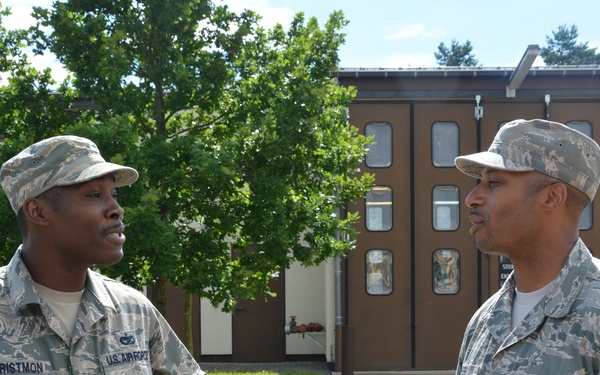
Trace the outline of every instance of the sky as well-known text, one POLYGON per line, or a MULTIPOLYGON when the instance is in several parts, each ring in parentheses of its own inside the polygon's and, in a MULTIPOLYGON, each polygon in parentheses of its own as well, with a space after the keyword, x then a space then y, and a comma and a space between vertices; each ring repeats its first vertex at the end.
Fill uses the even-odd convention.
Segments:
MULTIPOLYGON (((442 41, 448 48, 454 38, 460 44, 470 41, 473 48, 472 53, 482 67, 516 67, 529 44, 536 44, 542 47, 547 46, 547 38, 562 25, 576 25, 579 33, 578 42, 588 43, 588 47, 600 47, 600 27, 598 21, 600 10, 600 0, 507 0, 498 1, 482 0, 261 0, 212 0, 216 3, 227 3, 233 11, 239 12, 245 8, 253 10, 263 17, 263 26, 270 27, 277 23, 288 26, 296 13, 303 12, 306 18, 316 17, 322 26, 333 10, 342 10, 350 24, 342 30, 346 34, 346 41, 339 51, 341 68, 433 68, 438 66, 434 55, 442 41)), ((24 28, 34 23, 30 14, 32 6, 49 7, 53 0, 0 0, 3 6, 9 6, 14 14, 3 23, 8 28, 24 28)), ((51 56, 34 60, 35 66, 50 66, 54 72, 58 65, 51 56)), ((544 66, 542 58, 538 56, 533 66, 544 66)))

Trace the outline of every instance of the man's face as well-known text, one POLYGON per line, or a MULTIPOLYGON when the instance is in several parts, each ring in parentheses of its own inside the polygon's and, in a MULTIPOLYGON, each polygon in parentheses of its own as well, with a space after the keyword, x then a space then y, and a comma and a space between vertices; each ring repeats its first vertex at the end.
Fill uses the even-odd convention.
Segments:
POLYGON ((536 177, 535 172, 510 172, 484 168, 481 181, 468 195, 465 202, 471 209, 470 218, 472 225, 470 232, 475 238, 478 248, 486 253, 501 255, 512 257, 524 253, 542 232, 538 221, 536 209, 539 205, 535 204, 538 193, 532 192, 531 185, 532 180, 536 177))
POLYGON ((117 202, 113 175, 107 175, 81 184, 54 188, 60 190, 59 206, 51 212, 50 226, 55 243, 60 246, 59 250, 63 260, 68 265, 78 268, 82 266, 88 267, 94 264, 101 265, 111 265, 120 261, 123 255, 122 246, 126 239, 123 234, 124 226, 122 222, 124 211, 117 202))

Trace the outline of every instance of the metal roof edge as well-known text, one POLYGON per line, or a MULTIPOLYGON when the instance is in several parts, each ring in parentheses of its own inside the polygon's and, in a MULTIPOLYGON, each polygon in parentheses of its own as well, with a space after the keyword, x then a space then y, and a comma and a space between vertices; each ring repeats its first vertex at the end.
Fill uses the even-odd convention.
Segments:
MULTIPOLYGON (((360 78, 373 77, 412 77, 416 78, 421 77, 434 77, 471 76, 475 77, 480 76, 510 76, 514 71, 516 67, 438 67, 434 68, 341 68, 331 73, 332 77, 360 78)), ((543 66, 531 67, 527 76, 533 76, 582 75, 591 76, 600 75, 600 65, 586 65, 576 66, 567 65, 563 66, 543 66)))

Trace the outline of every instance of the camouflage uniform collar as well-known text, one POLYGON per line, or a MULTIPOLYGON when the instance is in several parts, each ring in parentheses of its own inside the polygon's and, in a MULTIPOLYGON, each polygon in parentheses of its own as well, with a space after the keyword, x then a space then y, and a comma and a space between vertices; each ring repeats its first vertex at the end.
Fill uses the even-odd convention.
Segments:
POLYGON ((34 286, 34 282, 26 266, 22 261, 21 254, 22 244, 17 250, 7 267, 7 278, 11 305, 14 312, 18 311, 29 304, 40 304, 40 300, 34 286))
POLYGON ((113 280, 106 277, 98 273, 88 269, 86 281, 86 291, 89 291, 94 297, 98 304, 102 306, 106 309, 111 309, 116 311, 116 308, 112 299, 105 286, 105 283, 109 281, 114 282, 113 280))
POLYGON ((593 264, 592 260, 593 258, 591 254, 581 239, 578 240, 571 251, 556 279, 554 281, 551 289, 543 301, 544 305, 544 314, 549 317, 554 318, 561 318, 567 315, 581 290, 588 271, 593 264))

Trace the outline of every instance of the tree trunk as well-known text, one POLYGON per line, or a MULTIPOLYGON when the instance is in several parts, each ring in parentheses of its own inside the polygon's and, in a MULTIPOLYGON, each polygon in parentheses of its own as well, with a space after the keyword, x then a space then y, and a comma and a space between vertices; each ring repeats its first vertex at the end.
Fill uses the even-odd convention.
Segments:
POLYGON ((184 311, 184 326, 185 334, 186 346, 189 352, 193 355, 194 351, 193 338, 193 321, 192 317, 193 305, 193 294, 186 291, 184 311))
POLYGON ((166 318, 166 303, 167 299, 166 292, 166 277, 161 275, 153 286, 152 289, 152 302, 162 315, 166 318))

